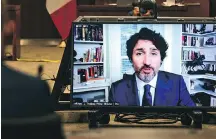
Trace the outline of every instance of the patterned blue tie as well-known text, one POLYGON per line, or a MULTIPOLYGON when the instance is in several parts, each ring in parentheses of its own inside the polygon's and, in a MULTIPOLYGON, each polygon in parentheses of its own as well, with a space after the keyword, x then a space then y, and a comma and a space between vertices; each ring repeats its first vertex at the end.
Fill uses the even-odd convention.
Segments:
POLYGON ((147 83, 144 87, 144 93, 142 102, 142 106, 152 106, 152 98, 150 90, 151 86, 148 84, 147 83))

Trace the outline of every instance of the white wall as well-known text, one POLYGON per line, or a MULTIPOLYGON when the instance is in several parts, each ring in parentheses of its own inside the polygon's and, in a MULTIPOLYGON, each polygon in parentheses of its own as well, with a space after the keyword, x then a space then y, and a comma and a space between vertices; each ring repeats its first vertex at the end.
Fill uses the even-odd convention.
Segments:
POLYGON ((177 24, 166 24, 164 27, 164 37, 167 42, 169 46, 168 50, 167 51, 167 56, 164 61, 163 65, 163 69, 162 70, 178 74, 181 74, 181 37, 182 32, 181 29, 182 29, 181 25, 177 24))
POLYGON ((106 37, 107 39, 105 43, 108 51, 107 54, 107 61, 109 61, 107 73, 108 71, 110 76, 111 82, 113 82, 117 80, 121 79, 121 73, 120 75, 121 67, 121 45, 120 28, 119 24, 113 24, 111 25, 106 25, 107 31, 106 37))

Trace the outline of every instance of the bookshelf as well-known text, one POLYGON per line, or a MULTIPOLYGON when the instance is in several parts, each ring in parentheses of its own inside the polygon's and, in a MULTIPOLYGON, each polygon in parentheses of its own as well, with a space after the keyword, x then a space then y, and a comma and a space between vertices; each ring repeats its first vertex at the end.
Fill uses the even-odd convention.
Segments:
POLYGON ((103 64, 103 62, 76 62, 78 63, 74 63, 74 65, 92 65, 90 64, 94 65, 99 64, 103 64))
MULTIPOLYGON (((195 36, 201 37, 205 36, 209 36, 216 35, 216 32, 200 33, 196 33, 198 32, 194 33, 192 30, 193 30, 193 26, 192 28, 190 31, 188 30, 190 32, 182 32, 182 35, 195 36), (192 34, 192 32, 193 32, 193 33, 192 34)), ((192 24, 188 24, 186 25, 190 25, 192 24)))
POLYGON ((73 41, 76 43, 87 44, 103 44, 103 41, 86 41, 78 40, 73 41))
POLYGON ((193 47, 195 49, 203 49, 212 48, 216 48, 216 45, 205 45, 205 47, 201 47, 187 46, 183 46, 183 48, 189 48, 193 47))
POLYGON ((187 87, 191 95, 195 95, 197 93, 204 93, 209 95, 210 97, 210 106, 216 106, 216 25, 212 24, 185 24, 183 25, 182 26, 182 49, 181 60, 182 64, 181 71, 187 87), (202 57, 203 56, 205 57, 200 61, 197 59, 202 57), (206 86, 211 87, 211 89, 207 89, 206 86), (194 70, 191 68, 194 63, 194 70))
POLYGON ((203 75, 192 75, 186 74, 184 75, 183 73, 183 76, 187 76, 191 78, 189 79, 197 79, 201 78, 213 80, 216 80, 216 76, 214 75, 207 75, 209 74, 203 75))
POLYGON ((106 46, 104 43, 104 35, 103 37, 104 32, 103 25, 93 24, 83 24, 81 25, 76 25, 75 27, 74 38, 74 49, 76 52, 75 58, 73 64, 74 64, 74 68, 73 75, 74 76, 73 83, 73 98, 82 98, 83 102, 101 102, 108 101, 108 93, 110 82, 109 84, 109 79, 107 79, 106 72, 106 58, 104 55, 104 51, 106 50, 106 46))

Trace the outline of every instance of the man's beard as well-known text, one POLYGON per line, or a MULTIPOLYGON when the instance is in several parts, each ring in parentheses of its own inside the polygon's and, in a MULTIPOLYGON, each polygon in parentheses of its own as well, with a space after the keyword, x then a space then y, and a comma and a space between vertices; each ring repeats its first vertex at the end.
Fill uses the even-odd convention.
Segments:
POLYGON ((144 82, 149 83, 155 76, 157 71, 155 71, 155 69, 151 67, 145 65, 140 68, 136 70, 136 75, 137 73, 138 78, 144 82), (147 73, 144 73, 141 71, 145 68, 152 68, 150 69, 154 72, 147 73))

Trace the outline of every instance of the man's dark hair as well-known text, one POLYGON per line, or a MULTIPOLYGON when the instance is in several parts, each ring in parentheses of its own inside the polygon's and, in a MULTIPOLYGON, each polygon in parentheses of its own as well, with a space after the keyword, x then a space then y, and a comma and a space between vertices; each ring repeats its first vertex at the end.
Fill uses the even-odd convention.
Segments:
POLYGON ((132 5, 134 7, 139 7, 140 5, 140 3, 138 2, 133 2, 132 5))
POLYGON ((154 10, 155 6, 154 8, 155 4, 152 0, 141 0, 140 4, 140 8, 142 8, 146 10, 154 10))
POLYGON ((168 45, 164 38, 159 34, 161 33, 156 33, 156 32, 151 30, 147 28, 143 28, 138 32, 140 33, 135 33, 135 34, 131 36, 129 40, 127 40, 126 45, 127 51, 127 55, 130 61, 132 61, 132 58, 133 50, 135 46, 139 39, 140 40, 148 40, 152 42, 160 52, 161 57, 161 61, 163 61, 166 56, 166 52, 168 48, 168 45))

